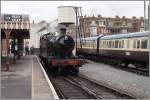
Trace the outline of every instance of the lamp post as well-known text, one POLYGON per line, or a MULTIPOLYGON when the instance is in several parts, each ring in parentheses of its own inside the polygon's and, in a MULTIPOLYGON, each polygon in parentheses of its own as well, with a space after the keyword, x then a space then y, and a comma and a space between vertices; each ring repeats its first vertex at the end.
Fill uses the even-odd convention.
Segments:
POLYGON ((146 0, 144 0, 144 31, 146 31, 146 0))
POLYGON ((149 0, 148 11, 148 24, 149 28, 148 26, 149 29, 149 33, 150 31, 150 0, 149 0))

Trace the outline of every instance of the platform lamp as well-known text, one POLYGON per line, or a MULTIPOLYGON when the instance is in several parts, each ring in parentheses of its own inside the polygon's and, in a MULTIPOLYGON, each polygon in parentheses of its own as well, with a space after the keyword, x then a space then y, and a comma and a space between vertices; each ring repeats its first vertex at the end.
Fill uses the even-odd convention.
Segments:
POLYGON ((9 56, 9 42, 10 34, 12 30, 10 29, 4 29, 4 32, 6 36, 6 45, 7 51, 6 64, 6 71, 9 71, 10 67, 9 56))

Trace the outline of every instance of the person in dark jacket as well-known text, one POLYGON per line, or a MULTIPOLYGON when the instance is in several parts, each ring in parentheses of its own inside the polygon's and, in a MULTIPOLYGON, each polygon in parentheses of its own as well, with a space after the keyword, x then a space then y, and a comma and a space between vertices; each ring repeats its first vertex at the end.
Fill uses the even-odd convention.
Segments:
POLYGON ((29 55, 29 48, 27 44, 25 47, 25 53, 26 51, 25 55, 29 55))
POLYGON ((31 46, 30 51, 32 56, 34 53, 34 46, 31 46))

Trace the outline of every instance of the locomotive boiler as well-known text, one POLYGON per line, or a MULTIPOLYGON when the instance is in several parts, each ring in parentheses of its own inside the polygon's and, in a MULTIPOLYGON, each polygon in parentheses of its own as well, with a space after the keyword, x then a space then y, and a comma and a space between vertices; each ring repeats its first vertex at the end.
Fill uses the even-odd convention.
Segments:
POLYGON ((72 54, 73 48, 74 50, 75 43, 73 39, 73 38, 68 35, 59 35, 55 36, 57 35, 50 33, 48 33, 44 35, 40 38, 40 52, 39 56, 41 60, 42 63, 49 67, 52 72, 59 73, 69 73, 67 72, 71 73, 76 74, 79 72, 79 67, 81 67, 81 66, 84 62, 84 60, 80 59, 79 59, 72 54))

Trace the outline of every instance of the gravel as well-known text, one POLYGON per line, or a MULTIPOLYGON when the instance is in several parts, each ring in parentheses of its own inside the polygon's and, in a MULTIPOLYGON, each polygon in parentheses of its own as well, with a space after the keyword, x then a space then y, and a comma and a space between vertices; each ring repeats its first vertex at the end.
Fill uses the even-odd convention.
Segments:
POLYGON ((119 69, 115 68, 105 64, 92 62, 91 61, 87 64, 83 65, 84 66, 80 68, 80 73, 85 76, 86 76, 99 82, 120 90, 124 92, 126 92, 137 97, 141 98, 145 98, 145 99, 149 97, 149 77, 145 76, 139 75, 129 72, 119 69))

